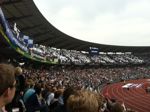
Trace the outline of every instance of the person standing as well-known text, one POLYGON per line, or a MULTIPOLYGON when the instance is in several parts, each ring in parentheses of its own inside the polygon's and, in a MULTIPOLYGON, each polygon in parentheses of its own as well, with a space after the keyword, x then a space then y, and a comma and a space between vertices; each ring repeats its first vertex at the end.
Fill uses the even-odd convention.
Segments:
POLYGON ((11 103, 10 103, 5 106, 7 111, 9 112, 13 112, 14 109, 18 109, 19 111, 20 112, 25 112, 26 108, 25 110, 25 106, 22 97, 23 99, 23 95, 25 86, 25 79, 23 75, 22 74, 22 68, 21 67, 17 67, 15 68, 15 72, 16 86, 16 90, 15 95, 11 103))

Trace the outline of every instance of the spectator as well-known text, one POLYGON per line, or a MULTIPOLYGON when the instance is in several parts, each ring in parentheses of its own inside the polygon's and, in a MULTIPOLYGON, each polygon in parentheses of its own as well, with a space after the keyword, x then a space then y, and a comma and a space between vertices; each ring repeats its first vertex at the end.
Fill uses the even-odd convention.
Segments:
POLYGON ((61 105, 60 105, 56 108, 55 108, 54 112, 67 112, 66 105, 67 107, 67 101, 70 95, 74 94, 75 92, 75 88, 73 87, 68 87, 68 89, 67 87, 63 93, 63 103, 65 104, 61 105))
POLYGON ((12 112, 12 108, 18 108, 20 112, 25 112, 26 109, 25 108, 24 103, 22 97, 23 97, 23 93, 25 86, 25 80, 22 74, 22 69, 20 67, 16 67, 15 70, 16 84, 16 90, 15 95, 11 103, 7 105, 6 104, 6 109, 8 112, 12 112))
POLYGON ((33 112, 37 111, 44 112, 48 112, 48 108, 44 102, 42 98, 41 91, 41 84, 36 84, 33 90, 35 91, 31 94, 30 95, 27 99, 26 98, 25 104, 27 111, 25 112, 33 112))
POLYGON ((91 93, 93 92, 85 91, 77 91, 77 92, 69 97, 67 103, 67 110, 70 112, 99 112, 99 104, 97 99, 95 95, 96 94, 91 93))
POLYGON ((16 85, 15 74, 15 70, 13 66, 12 65, 4 64, 0 64, 0 109, 1 109, 7 104, 11 102, 15 94, 16 88, 15 89, 16 85))
POLYGON ((20 67, 16 67, 15 70, 16 79, 17 83, 17 91, 19 92, 23 92, 25 87, 25 79, 23 75, 22 74, 22 68, 20 67))

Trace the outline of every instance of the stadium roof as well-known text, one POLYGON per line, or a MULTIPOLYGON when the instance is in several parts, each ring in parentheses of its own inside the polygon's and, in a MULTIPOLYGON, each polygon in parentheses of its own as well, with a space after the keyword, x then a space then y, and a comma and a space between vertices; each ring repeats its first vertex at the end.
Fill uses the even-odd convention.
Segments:
POLYGON ((101 52, 146 52, 150 51, 150 47, 145 47, 121 46, 107 45, 92 43, 88 42, 79 40, 72 37, 66 34, 65 34, 57 29, 50 23, 45 19, 45 18, 40 12, 33 1, 34 0, 4 0, 3 4, 2 5, 2 9, 5 15, 5 16, 10 23, 10 24, 17 23, 19 29, 26 35, 30 36, 34 41, 34 43, 41 44, 47 46, 72 50, 87 51, 89 50, 89 47, 95 47, 99 48, 101 52))

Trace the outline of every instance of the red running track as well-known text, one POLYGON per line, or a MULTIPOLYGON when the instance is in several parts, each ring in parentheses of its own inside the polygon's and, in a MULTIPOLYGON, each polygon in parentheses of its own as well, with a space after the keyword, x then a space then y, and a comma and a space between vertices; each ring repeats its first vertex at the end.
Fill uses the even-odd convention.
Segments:
POLYGON ((141 79, 137 80, 132 80, 128 81, 124 82, 126 83, 122 82, 106 85, 102 90, 102 94, 105 96, 106 95, 110 97, 110 98, 114 98, 118 100, 117 101, 121 102, 125 102, 124 103, 127 108, 130 108, 138 112, 150 112, 150 93, 146 93, 145 89, 145 85, 149 83, 150 85, 150 79, 141 79), (128 84, 128 83, 139 84, 143 85, 139 87, 134 86, 134 87, 129 88, 129 90, 122 88, 122 86, 128 84))

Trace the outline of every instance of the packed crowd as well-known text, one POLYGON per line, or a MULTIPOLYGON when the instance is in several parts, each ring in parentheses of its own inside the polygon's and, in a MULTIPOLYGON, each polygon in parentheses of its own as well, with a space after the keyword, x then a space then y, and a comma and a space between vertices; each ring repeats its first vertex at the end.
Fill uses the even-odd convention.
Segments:
MULTIPOLYGON (((105 84, 126 80, 142 78, 149 78, 150 74, 150 67, 136 67, 114 68, 92 68, 70 67, 60 66, 42 67, 37 69, 32 66, 28 67, 24 67, 23 70, 19 67, 14 68, 14 72, 16 78, 12 81, 12 84, 9 84, 8 87, 9 88, 16 88, 15 96, 13 100, 8 101, 10 104, 0 106, 3 107, 3 110, 7 110, 9 112, 13 112, 11 111, 19 109, 19 112, 34 112, 38 111, 43 112, 77 112, 75 111, 82 112, 91 112, 95 111, 100 112, 125 112, 129 111, 125 106, 123 102, 119 102, 112 98, 108 98, 101 95, 100 90, 105 84), (10 87, 9 85, 15 85, 10 87), (85 105, 82 103, 85 102, 85 105), (93 104, 91 107, 91 103, 93 104)), ((2 80, 9 82, 9 77, 4 80, 3 74, 9 73, 9 67, 7 67, 0 63, 0 70, 1 83, 3 83, 2 80)), ((3 84, 0 84, 1 90, 5 90, 3 88, 3 84)), ((3 97, 5 97, 3 93, 1 92, 3 97)), ((2 96, 0 100, 1 103, 2 96)))
POLYGON ((61 66, 57 67, 51 66, 46 69, 42 68, 38 69, 34 69, 31 67, 27 68, 29 69, 24 69, 24 74, 27 79, 31 78, 33 80, 36 82, 40 81, 39 80, 45 83, 49 83, 46 85, 51 85, 64 87, 65 86, 69 84, 70 85, 74 86, 78 85, 81 88, 89 88, 93 90, 100 90, 100 86, 107 83, 111 83, 120 81, 125 80, 143 78, 148 78, 150 74, 150 67, 132 67, 114 68, 90 68, 72 67, 68 67, 61 66))
MULTIPOLYGON (((52 47, 46 47, 42 45, 38 45, 36 44, 32 47, 34 48, 30 48, 30 52, 31 56, 36 56, 44 60, 53 59, 58 59, 61 65, 62 64, 70 64, 72 63, 76 65, 96 64, 107 65, 120 65, 137 64, 143 64, 145 61, 140 57, 138 57, 134 55, 131 53, 103 53, 96 55, 92 55, 88 53, 90 52, 85 52, 73 50, 59 49, 52 47)), ((53 60, 48 60, 51 61, 53 60)))

